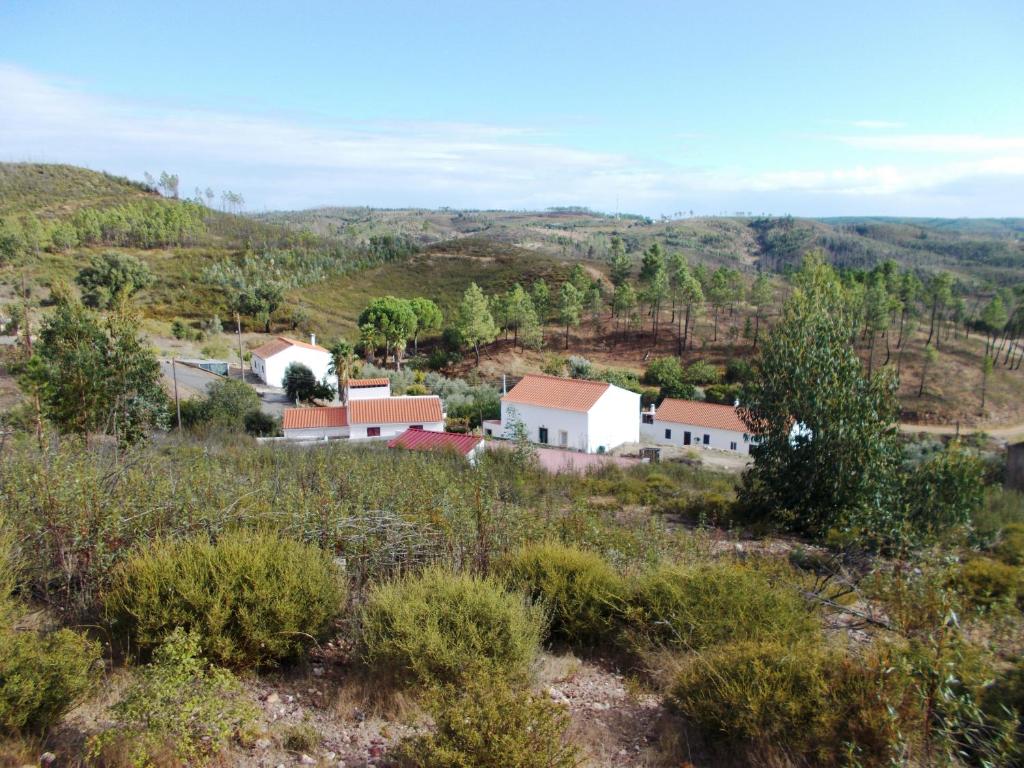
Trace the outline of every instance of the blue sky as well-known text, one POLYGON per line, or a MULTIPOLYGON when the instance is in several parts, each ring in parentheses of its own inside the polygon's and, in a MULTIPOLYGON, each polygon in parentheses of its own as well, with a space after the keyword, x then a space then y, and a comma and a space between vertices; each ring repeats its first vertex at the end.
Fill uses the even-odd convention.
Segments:
POLYGON ((1018 0, 809 2, 416 2, 219 2, 130 3, 0 0, 0 159, 70 162, 138 178, 165 169, 180 174, 184 191, 205 186, 242 192, 250 210, 337 205, 539 208, 574 204, 652 214, 725 212, 967 216, 1024 216, 1024 4, 1018 0))

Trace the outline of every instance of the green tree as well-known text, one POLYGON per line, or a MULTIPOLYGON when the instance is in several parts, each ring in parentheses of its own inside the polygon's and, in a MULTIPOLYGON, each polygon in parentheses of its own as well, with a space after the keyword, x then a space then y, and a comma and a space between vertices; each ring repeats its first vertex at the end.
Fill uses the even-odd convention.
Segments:
POLYGON ((942 312, 952 299, 953 276, 946 272, 941 272, 934 275, 929 282, 927 289, 927 293, 930 310, 929 334, 926 344, 931 345, 934 337, 934 346, 938 349, 939 341, 936 331, 942 312))
POLYGON ((413 333, 414 354, 418 354, 418 340, 421 335, 439 331, 443 323, 443 316, 440 310, 432 300, 421 297, 416 297, 409 300, 410 305, 416 318, 416 327, 413 333))
POLYGON ((625 252, 623 241, 616 236, 611 239, 610 276, 612 284, 617 288, 628 282, 632 272, 632 265, 631 261, 625 252))
POLYGON ((407 343, 416 333, 417 317, 409 301, 390 296, 373 299, 360 315, 358 321, 360 326, 371 326, 384 344, 385 350, 384 359, 386 364, 389 349, 393 350, 396 370, 400 370, 402 354, 407 343))
POLYGON ((689 342, 692 348, 691 327, 691 321, 695 322, 695 315, 704 300, 703 290, 701 284, 694 274, 687 269, 684 274, 678 276, 679 285, 680 301, 685 310, 679 313, 682 320, 682 329, 678 336, 678 353, 681 357, 689 342))
POLYGON ((660 244, 655 242, 643 253, 639 276, 640 282, 645 285, 650 283, 654 278, 658 271, 665 269, 665 259, 664 252, 660 244))
POLYGON ((573 265, 569 275, 569 280, 580 294, 585 294, 589 288, 591 282, 586 272, 581 264, 578 263, 573 265))
POLYGON ((283 387, 288 400, 293 403, 311 402, 318 394, 318 383, 312 370, 300 362, 292 362, 286 367, 283 377, 283 387))
POLYGON ((717 341, 720 311, 731 299, 734 290, 730 270, 721 266, 712 273, 706 294, 708 303, 712 306, 713 320, 713 341, 717 341))
POLYGON ((980 407, 983 414, 985 409, 988 384, 994 367, 993 358, 987 354, 983 357, 982 368, 981 404, 980 407))
POLYGON ((507 326, 513 329, 513 348, 519 343, 519 335, 520 329, 532 314, 535 320, 536 315, 531 297, 520 284, 516 283, 506 296, 504 302, 507 326))
POLYGON ((637 297, 635 289, 628 283, 623 283, 617 286, 613 295, 612 304, 616 319, 616 329, 618 330, 621 326, 624 317, 628 325, 629 316, 637 306, 637 297))
POLYGON ((981 314, 981 324, 987 335, 985 354, 989 355, 993 350, 999 335, 1005 328, 1009 320, 1009 315, 1003 300, 997 293, 985 307, 981 314))
POLYGON ((134 293, 147 287, 152 283, 152 275, 147 265, 131 255, 114 252, 107 252, 92 257, 88 266, 81 269, 76 278, 76 282, 83 290, 83 302, 90 307, 105 309, 115 305, 123 298, 131 297, 134 293))
POLYGON ((644 300, 649 307, 652 321, 652 347, 657 345, 661 306, 669 290, 669 282, 667 274, 664 268, 659 268, 651 277, 644 292, 644 300))
POLYGON ((660 387, 662 397, 690 399, 696 395, 695 387, 687 380, 687 376, 678 358, 674 357, 663 357, 651 361, 646 368, 643 379, 643 384, 660 387))
POLYGON ((900 455, 896 429, 897 406, 894 380, 882 372, 867 378, 851 343, 855 322, 848 307, 838 278, 819 253, 807 256, 779 322, 763 344, 758 360, 758 374, 744 386, 740 413, 755 442, 750 451, 755 461, 743 477, 739 507, 754 519, 766 519, 791 530, 821 538, 833 530, 891 540, 902 532, 902 521, 897 509, 897 471, 900 455))
POLYGON ((539 278, 533 284, 531 288, 531 296, 536 313, 541 326, 544 326, 548 320, 551 308, 551 304, 550 289, 547 283, 543 278, 539 278))
POLYGON ((476 366, 480 365, 480 345, 492 342, 498 336, 498 329, 490 312, 487 300, 478 285, 474 281, 466 290, 458 308, 454 326, 462 341, 473 348, 476 356, 476 366))
POLYGON ((887 330, 889 326, 890 312, 890 298, 881 275, 873 277, 865 295, 864 308, 864 325, 869 337, 869 348, 868 375, 870 376, 873 370, 874 348, 877 335, 887 330))
POLYGON ((923 396, 926 382, 927 373, 938 361, 939 357, 937 349, 930 344, 926 344, 923 353, 922 369, 918 394, 919 398, 923 396))
POLYGON ((560 324, 565 326, 565 348, 568 349, 569 341, 569 329, 579 325, 581 317, 582 303, 582 297, 579 292, 571 282, 564 282, 560 290, 558 312, 560 324))

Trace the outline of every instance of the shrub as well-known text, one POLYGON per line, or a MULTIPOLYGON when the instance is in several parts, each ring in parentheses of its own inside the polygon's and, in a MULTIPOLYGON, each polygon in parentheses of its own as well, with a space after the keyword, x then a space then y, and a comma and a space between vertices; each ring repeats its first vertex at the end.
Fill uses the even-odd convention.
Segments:
POLYGON ((747 360, 734 358, 729 360, 726 365, 724 379, 727 384, 742 384, 749 380, 753 377, 753 367, 747 360))
POLYGON ((235 740, 246 739, 253 734, 257 714, 254 707, 245 700, 241 686, 232 674, 225 669, 209 666, 202 660, 199 637, 195 632, 185 632, 179 628, 155 651, 153 663, 144 668, 137 680, 112 710, 118 724, 90 740, 89 756, 101 764, 144 766, 166 764, 205 765, 214 761, 235 740))
POLYGON ((499 566, 513 588, 524 591, 534 601, 543 602, 551 615, 550 638, 570 643, 591 646, 609 640, 617 626, 624 592, 623 580, 608 563, 595 553, 556 543, 542 543, 527 546, 508 556, 499 566))
POLYGON ((718 383, 721 379, 721 371, 714 365, 704 361, 696 361, 685 369, 684 381, 700 386, 713 385, 718 383))
POLYGON ((771 582, 765 575, 749 567, 736 564, 717 563, 702 565, 681 565, 663 566, 637 577, 627 599, 628 624, 636 642, 697 650, 726 641, 765 640, 793 641, 813 636, 816 631, 815 621, 797 594, 771 582))
POLYGON ((688 381, 682 365, 676 357, 665 357, 655 359, 647 366, 643 378, 643 384, 660 387, 662 396, 673 398, 693 398, 696 393, 692 383, 688 381))
POLYGON ((60 630, 46 635, 5 629, 0 632, 0 731, 9 733, 44 732, 55 723, 85 695, 95 682, 97 661, 100 657, 99 644, 69 630, 60 630))
POLYGON ((245 414, 244 421, 244 428, 246 433, 255 437, 263 437, 276 436, 280 434, 280 423, 278 419, 260 410, 252 410, 245 414))
POLYGON ((714 384, 706 387, 704 391, 705 400, 711 403, 733 405, 739 397, 741 384, 714 384))
POLYGON ((504 679, 471 679, 464 688, 447 687, 435 697, 432 707, 436 732, 407 739, 400 743, 394 755, 399 766, 407 768, 574 768, 580 764, 578 750, 565 740, 565 732, 569 724, 569 716, 564 708, 541 695, 535 695, 514 689, 504 679))
POLYGON ((498 581, 431 568, 421 573, 378 585, 372 590, 362 612, 362 640, 364 661, 376 671, 405 682, 427 685, 435 683, 454 683, 485 671, 512 679, 524 679, 537 650, 544 626, 543 613, 538 607, 528 605, 521 596, 507 592, 498 581))
POLYGON ((1015 523, 1024 523, 1024 494, 998 485, 986 487, 984 495, 984 505, 976 511, 971 523, 971 541, 976 545, 986 547, 994 544, 1003 530, 1009 525, 1015 523))
POLYGON ((985 557, 978 557, 964 563, 955 577, 956 584, 960 592, 977 605, 988 605, 998 602, 1015 600, 1021 589, 1022 581, 1021 571, 1013 566, 985 557))
POLYGON ((999 541, 993 549, 994 554, 1005 564, 1016 566, 1024 566, 1024 523, 1014 523, 1004 527, 999 541))
POLYGON ((177 626, 196 631, 209 658, 231 667, 260 666, 295 658, 315 639, 322 638, 344 599, 344 588, 328 555, 312 547, 277 535, 240 531, 223 535, 215 544, 204 538, 159 542, 135 553, 116 570, 105 606, 116 627, 129 631, 135 646, 145 652, 157 647, 177 626))
POLYGON ((894 765, 901 733, 896 713, 902 692, 900 679, 875 658, 862 663, 819 644, 772 641, 728 643, 683 659, 671 688, 670 699, 674 706, 711 738, 728 739, 730 749, 751 744, 761 753, 774 751, 788 757, 785 764, 848 765, 850 756, 856 756, 855 765, 894 765), (793 762, 794 754, 804 758, 793 762))

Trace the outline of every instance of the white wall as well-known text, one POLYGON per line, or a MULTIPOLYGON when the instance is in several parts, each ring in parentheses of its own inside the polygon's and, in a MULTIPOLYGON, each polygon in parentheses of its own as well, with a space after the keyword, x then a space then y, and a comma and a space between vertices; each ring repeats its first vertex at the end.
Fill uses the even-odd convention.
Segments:
POLYGON ((361 400, 387 398, 391 396, 390 384, 377 387, 350 387, 348 390, 348 400, 361 400))
POLYGON ((568 411, 534 405, 501 402, 501 417, 502 423, 501 436, 508 438, 514 437, 510 424, 509 412, 515 410, 515 415, 526 427, 528 439, 532 442, 539 443, 539 429, 545 426, 549 432, 547 444, 556 447, 561 447, 560 432, 566 432, 566 447, 576 450, 587 451, 589 446, 588 433, 588 416, 586 412, 568 411))
POLYGON ((328 370, 331 359, 329 353, 304 347, 292 346, 264 360, 254 355, 252 359, 252 369, 268 386, 282 387, 285 369, 293 362, 298 362, 306 366, 311 370, 318 381, 324 380, 325 375, 332 385, 337 386, 336 376, 328 376, 328 370))
MULTIPOLYGON (((420 422, 403 423, 359 424, 349 426, 351 439, 378 439, 395 437, 410 428, 415 424, 420 426, 420 422), (367 434, 367 429, 374 426, 380 427, 380 435, 370 438, 367 434)), ((425 431, 444 432, 444 421, 422 423, 422 427, 425 431)))
POLYGON ((626 443, 638 443, 640 439, 640 394, 611 385, 589 411, 589 437, 587 451, 593 453, 603 446, 605 452, 626 443))
POLYGON ((289 429, 283 429, 284 438, 290 440, 322 440, 326 437, 331 439, 348 437, 349 433, 349 427, 315 427, 313 428, 289 429))
POLYGON ((664 445, 732 451, 730 443, 736 443, 735 452, 745 455, 749 454, 750 440, 745 441, 743 432, 676 423, 655 419, 654 425, 642 424, 642 435, 645 441, 664 445), (691 432, 691 446, 684 446, 685 432, 691 432), (703 441, 704 435, 709 435, 709 442, 706 446, 703 441), (671 430, 671 438, 665 438, 665 430, 671 430))

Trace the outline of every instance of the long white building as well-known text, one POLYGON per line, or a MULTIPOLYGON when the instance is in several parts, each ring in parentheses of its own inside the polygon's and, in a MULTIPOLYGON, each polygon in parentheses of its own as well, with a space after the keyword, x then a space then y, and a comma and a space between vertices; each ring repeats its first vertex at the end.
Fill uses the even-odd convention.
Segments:
POLYGON ((501 423, 489 422, 484 424, 485 433, 498 437, 513 438, 515 422, 521 422, 530 441, 543 445, 549 445, 589 453, 607 452, 625 443, 638 443, 640 438, 640 395, 605 382, 530 374, 523 377, 501 400, 501 423))
POLYGON ((687 400, 667 398, 656 408, 642 414, 641 435, 645 442, 682 447, 696 447, 734 452, 745 455, 749 454, 752 439, 734 406, 687 400))
POLYGON ((410 429, 443 432, 445 428, 445 416, 440 398, 433 395, 352 400, 345 406, 288 408, 283 412, 282 429, 284 437, 291 440, 366 439, 395 437, 410 429))

